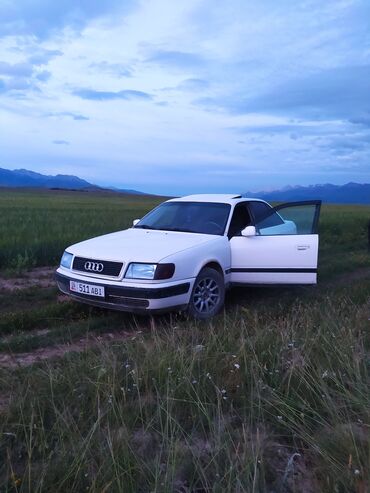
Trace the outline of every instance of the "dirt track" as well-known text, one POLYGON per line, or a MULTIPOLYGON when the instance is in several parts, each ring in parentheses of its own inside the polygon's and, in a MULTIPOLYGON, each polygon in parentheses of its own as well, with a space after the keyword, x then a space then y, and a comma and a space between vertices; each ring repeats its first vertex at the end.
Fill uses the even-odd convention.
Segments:
MULTIPOLYGON (((91 334, 72 343, 41 347, 29 352, 20 353, 0 352, 0 368, 14 368, 28 366, 35 363, 60 357, 69 352, 80 352, 98 345, 103 342, 108 342, 121 341, 136 336, 142 332, 141 330, 137 331, 122 331, 122 330, 98 335, 91 334)), ((37 286, 42 288, 46 288, 56 286, 53 277, 56 268, 43 267, 34 269, 26 273, 21 277, 6 279, 0 279, 0 291, 7 292, 11 292, 37 286)), ((370 278, 370 268, 363 268, 352 272, 339 275, 333 279, 319 284, 319 287, 325 288, 331 286, 341 286, 350 284, 351 282, 370 278)), ((63 302, 68 301, 68 297, 59 294, 57 302, 63 302)), ((38 331, 32 331, 33 335, 38 331)), ((2 338, 3 342, 6 337, 2 338)))
POLYGON ((60 357, 67 353, 74 352, 80 352, 98 345, 104 342, 111 342, 120 341, 134 337, 142 331, 133 332, 121 331, 103 334, 98 336, 91 335, 88 337, 80 339, 70 344, 63 344, 55 346, 39 348, 29 352, 19 353, 0 353, 0 368, 14 368, 28 366, 43 361, 60 357))
POLYGON ((43 288, 55 286, 55 282, 53 278, 54 273, 56 269, 55 267, 39 267, 26 272, 21 276, 16 277, 12 278, 0 278, 0 290, 5 291, 12 291, 20 289, 25 289, 37 286, 43 288))

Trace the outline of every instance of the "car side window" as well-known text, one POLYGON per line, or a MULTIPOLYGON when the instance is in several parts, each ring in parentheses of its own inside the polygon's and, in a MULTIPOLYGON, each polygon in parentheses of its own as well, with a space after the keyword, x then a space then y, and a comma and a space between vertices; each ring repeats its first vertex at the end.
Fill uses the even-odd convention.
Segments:
POLYGON ((250 202, 249 206, 252 212, 254 218, 255 224, 260 229, 277 226, 285 223, 278 214, 274 211, 272 207, 267 204, 263 202, 259 202, 255 201, 256 202, 250 202))
POLYGON ((235 206, 228 232, 229 239, 234 236, 238 236, 245 227, 251 224, 251 217, 247 207, 247 203, 240 203, 235 206))

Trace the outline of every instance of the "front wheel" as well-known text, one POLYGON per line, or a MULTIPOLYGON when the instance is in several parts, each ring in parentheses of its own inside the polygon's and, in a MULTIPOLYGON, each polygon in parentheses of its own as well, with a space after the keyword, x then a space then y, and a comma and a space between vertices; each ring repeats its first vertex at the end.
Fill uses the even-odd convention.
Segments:
POLYGON ((205 320, 215 316, 221 310, 224 303, 225 293, 224 277, 217 271, 210 268, 204 268, 200 272, 195 281, 188 307, 188 311, 191 316, 198 319, 205 320))

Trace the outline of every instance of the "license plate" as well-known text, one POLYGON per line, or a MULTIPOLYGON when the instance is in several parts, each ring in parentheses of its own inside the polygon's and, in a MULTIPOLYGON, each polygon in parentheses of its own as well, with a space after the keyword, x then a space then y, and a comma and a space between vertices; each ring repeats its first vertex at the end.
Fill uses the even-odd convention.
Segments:
POLYGON ((77 293, 81 294, 86 295, 101 297, 105 297, 105 288, 102 286, 98 286, 79 282, 75 281, 70 281, 70 290, 77 293))

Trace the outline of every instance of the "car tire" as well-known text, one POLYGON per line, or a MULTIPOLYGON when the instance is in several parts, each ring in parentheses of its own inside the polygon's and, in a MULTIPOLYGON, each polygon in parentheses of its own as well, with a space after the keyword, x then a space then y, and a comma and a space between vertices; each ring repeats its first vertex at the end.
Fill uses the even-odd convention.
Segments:
POLYGON ((225 285, 223 275, 216 270, 211 268, 205 267, 199 273, 195 281, 188 306, 188 313, 191 317, 202 320, 206 320, 211 318, 219 313, 224 305, 225 293, 225 285))

